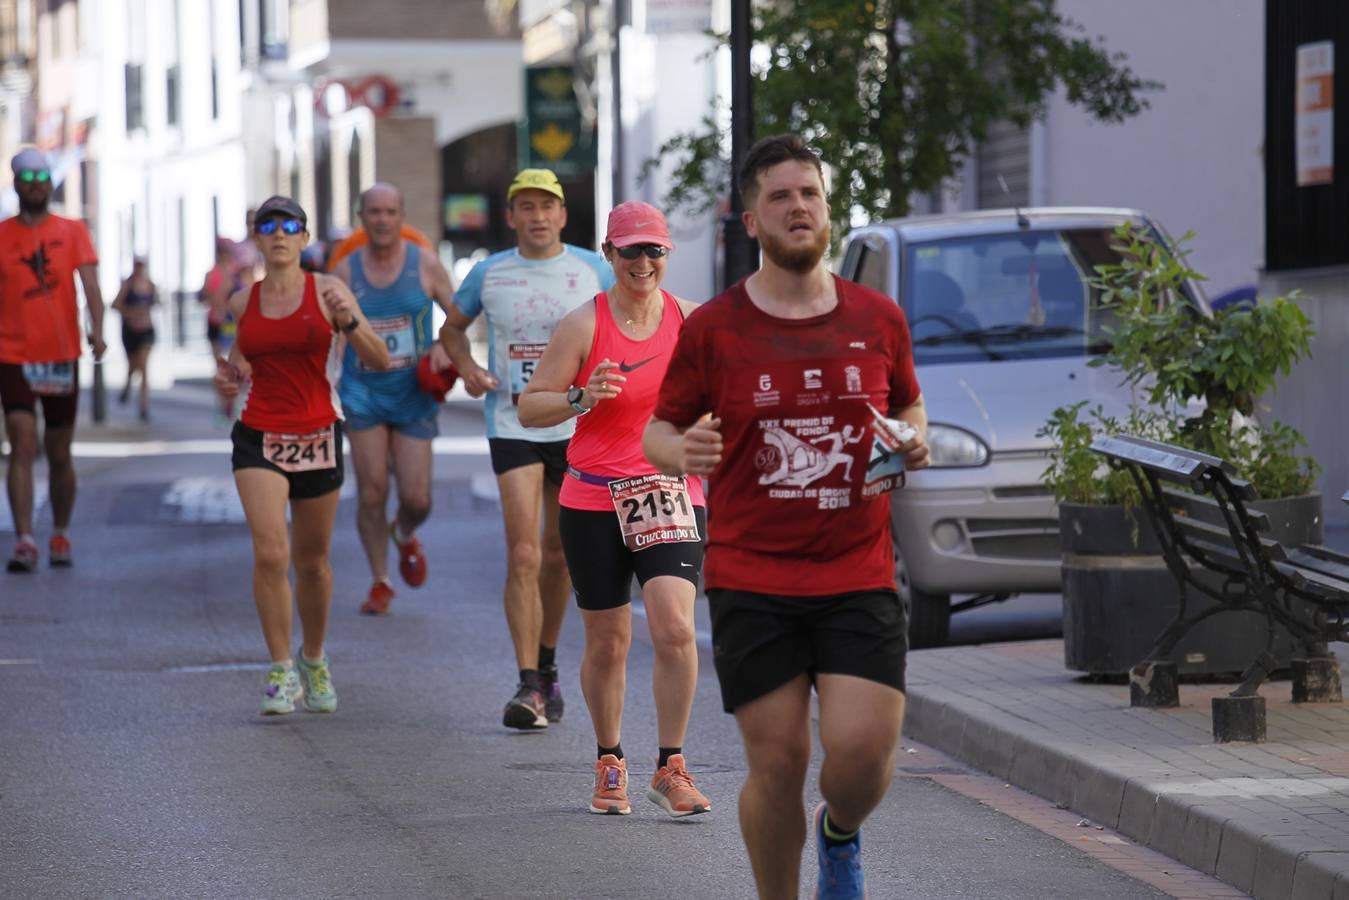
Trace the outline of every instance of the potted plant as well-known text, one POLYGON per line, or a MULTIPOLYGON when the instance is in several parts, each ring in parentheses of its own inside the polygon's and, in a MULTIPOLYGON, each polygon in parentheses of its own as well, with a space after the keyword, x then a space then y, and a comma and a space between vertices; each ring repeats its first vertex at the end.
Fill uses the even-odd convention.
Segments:
MULTIPOLYGON (((1307 442, 1296 430, 1277 422, 1262 425, 1253 419, 1258 400, 1294 362, 1308 355, 1312 330, 1304 313, 1288 298, 1224 309, 1210 316, 1183 298, 1185 288, 1203 277, 1188 266, 1183 244, 1171 249, 1127 224, 1114 232, 1121 261, 1097 267, 1097 287, 1108 350, 1091 364, 1115 367, 1138 397, 1123 420, 1107 417, 1097 408, 1084 420, 1081 405, 1057 409, 1040 432, 1056 444, 1043 479, 1060 504, 1060 537, 1064 555, 1063 577, 1065 660, 1069 668, 1098 674, 1122 673, 1144 656, 1163 627, 1175 615, 1177 593, 1128 475, 1111 470, 1088 446, 1096 433, 1132 433, 1218 456, 1233 464, 1237 476, 1250 481, 1261 500, 1252 505, 1270 515, 1273 537, 1290 546, 1322 540, 1321 498, 1313 489, 1319 466, 1296 451, 1307 442)), ((1177 648, 1175 659, 1183 675, 1231 671, 1249 657, 1250 642, 1264 638, 1235 614, 1210 618, 1177 648)))

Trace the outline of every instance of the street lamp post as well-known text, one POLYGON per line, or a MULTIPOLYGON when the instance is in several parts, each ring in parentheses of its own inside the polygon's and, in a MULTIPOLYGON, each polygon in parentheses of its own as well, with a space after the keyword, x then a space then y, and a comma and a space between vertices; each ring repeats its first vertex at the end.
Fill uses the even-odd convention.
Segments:
POLYGON ((722 290, 755 271, 758 264, 758 245, 747 233, 742 218, 743 200, 740 194, 737 175, 753 138, 753 116, 750 61, 750 49, 752 38, 751 0, 731 0, 731 43, 731 138, 732 148, 730 213, 723 217, 724 257, 722 290))

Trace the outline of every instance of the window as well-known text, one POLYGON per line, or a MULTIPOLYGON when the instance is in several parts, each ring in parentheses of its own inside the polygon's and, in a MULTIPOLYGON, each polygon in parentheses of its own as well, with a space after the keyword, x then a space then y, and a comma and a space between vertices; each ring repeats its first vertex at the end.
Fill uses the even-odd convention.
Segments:
POLYGON ((179 120, 180 76, 180 66, 176 64, 166 68, 166 123, 171 126, 177 125, 179 120))
POLYGON ((892 290, 889 283, 888 270, 889 245, 883 240, 878 238, 873 239, 869 235, 863 242, 854 280, 858 283, 890 296, 892 290))
POLYGON ((1077 356, 1098 351, 1107 317, 1097 307, 1098 292, 1090 284, 1096 265, 1118 262, 1118 254, 1110 245, 1109 229, 1043 230, 953 238, 912 244, 907 250, 903 291, 905 312, 913 335, 916 362, 953 362, 994 358, 1077 356))
POLYGON ((286 59, 288 52, 290 5, 288 0, 261 0, 261 56, 265 59, 286 59))
POLYGON ((129 62, 124 66, 125 80, 125 127, 128 132, 144 127, 143 98, 142 94, 143 64, 129 62))

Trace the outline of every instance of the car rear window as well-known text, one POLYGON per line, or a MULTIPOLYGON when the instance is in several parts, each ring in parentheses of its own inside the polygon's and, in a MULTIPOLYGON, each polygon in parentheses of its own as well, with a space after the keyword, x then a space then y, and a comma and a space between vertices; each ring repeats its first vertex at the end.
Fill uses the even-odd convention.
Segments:
POLYGON ((1109 317, 1098 308, 1098 292, 1089 285, 1097 265, 1118 262, 1109 228, 1018 231, 1012 233, 951 238, 908 244, 902 270, 904 306, 913 336, 916 363, 958 362, 971 360, 1085 355, 1103 350, 1102 329, 1109 317))

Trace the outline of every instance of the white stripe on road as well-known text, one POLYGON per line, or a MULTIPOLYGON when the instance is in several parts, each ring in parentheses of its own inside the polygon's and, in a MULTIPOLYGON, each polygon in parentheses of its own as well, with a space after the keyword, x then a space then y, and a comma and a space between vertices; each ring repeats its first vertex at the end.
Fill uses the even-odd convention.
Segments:
POLYGON ((13 665, 36 665, 40 664, 40 660, 36 659, 11 658, 7 659, 0 659, 0 666, 13 665))
MULTIPOLYGON (((213 455, 228 454, 233 449, 229 439, 190 439, 174 441, 155 440, 139 441, 75 441, 72 445, 72 452, 76 457, 89 458, 127 458, 148 456, 195 455, 213 455)), ((458 455, 479 456, 488 455, 488 441, 484 436, 435 437, 432 442, 433 453, 441 455, 458 455)), ((349 453, 350 444, 343 443, 349 453)))

